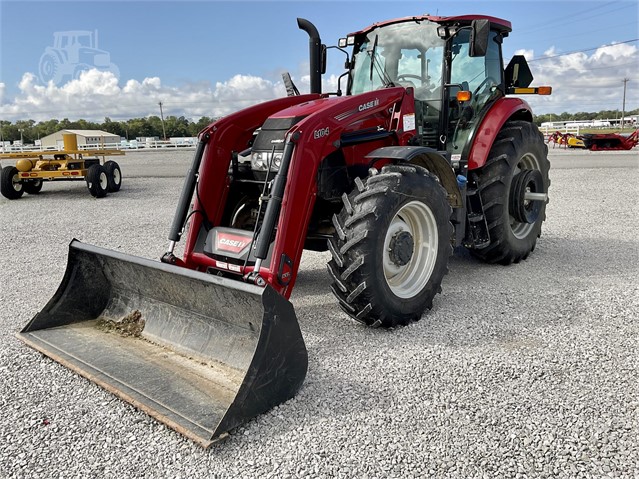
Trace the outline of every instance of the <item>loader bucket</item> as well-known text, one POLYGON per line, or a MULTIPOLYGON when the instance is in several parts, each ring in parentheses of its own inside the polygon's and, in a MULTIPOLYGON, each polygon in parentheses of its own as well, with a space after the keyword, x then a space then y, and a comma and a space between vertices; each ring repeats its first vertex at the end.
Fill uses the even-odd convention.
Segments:
POLYGON ((67 270, 55 295, 18 335, 25 343, 99 385, 205 447, 225 436, 226 432, 294 396, 303 383, 307 369, 307 353, 292 305, 268 285, 264 288, 187 269, 96 247, 73 240, 70 245, 67 270))

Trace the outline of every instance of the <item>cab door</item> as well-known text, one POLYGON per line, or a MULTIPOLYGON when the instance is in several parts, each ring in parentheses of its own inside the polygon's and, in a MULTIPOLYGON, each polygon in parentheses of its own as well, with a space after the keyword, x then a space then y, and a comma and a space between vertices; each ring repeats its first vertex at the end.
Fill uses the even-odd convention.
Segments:
POLYGON ((449 51, 450 79, 450 85, 448 89, 448 118, 444 127, 446 143, 446 148, 453 161, 460 159, 470 135, 474 130, 483 116, 488 105, 495 99, 503 95, 503 74, 501 52, 501 35, 494 31, 490 32, 486 55, 481 57, 471 57, 469 48, 470 30, 463 30, 454 37, 449 51), (458 102, 456 97, 459 90, 471 91, 471 100, 464 102, 458 102))

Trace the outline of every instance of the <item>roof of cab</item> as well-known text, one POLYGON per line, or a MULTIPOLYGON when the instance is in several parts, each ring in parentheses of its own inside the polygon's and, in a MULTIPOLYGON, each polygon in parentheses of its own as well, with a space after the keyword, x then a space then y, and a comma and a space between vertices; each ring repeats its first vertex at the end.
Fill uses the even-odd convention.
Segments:
POLYGON ((436 16, 426 15, 406 17, 383 21, 375 23, 359 31, 351 33, 347 36, 354 36, 366 33, 376 28, 392 24, 413 21, 422 21, 426 20, 445 25, 451 25, 457 23, 465 23, 470 24, 471 20, 481 19, 485 19, 490 21, 492 27, 496 28, 501 31, 510 32, 512 31, 512 27, 511 22, 496 17, 481 15, 472 15, 450 16, 446 17, 442 16, 436 16))

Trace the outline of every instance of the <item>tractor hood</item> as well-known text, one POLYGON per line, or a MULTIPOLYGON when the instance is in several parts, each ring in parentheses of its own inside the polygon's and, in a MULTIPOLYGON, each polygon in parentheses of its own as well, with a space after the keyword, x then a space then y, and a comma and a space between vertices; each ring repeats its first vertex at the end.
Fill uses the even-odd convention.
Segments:
POLYGON ((253 151, 263 151, 267 152, 272 150, 279 151, 283 150, 284 146, 286 133, 295 125, 309 116, 345 100, 345 98, 333 98, 324 97, 317 99, 302 103, 282 110, 266 119, 259 131, 255 139, 252 147, 253 151))
POLYGON ((324 97, 318 99, 302 103, 282 110, 266 119, 257 134, 252 145, 252 150, 255 152, 283 151, 284 147, 286 133, 295 125, 312 114, 322 110, 328 106, 336 104, 341 99, 324 97))
POLYGON ((331 98, 323 97, 316 100, 313 100, 296 105, 285 109, 271 116, 271 119, 298 118, 298 121, 290 125, 292 126, 296 123, 307 117, 330 106, 336 105, 348 99, 348 97, 335 97, 331 98))

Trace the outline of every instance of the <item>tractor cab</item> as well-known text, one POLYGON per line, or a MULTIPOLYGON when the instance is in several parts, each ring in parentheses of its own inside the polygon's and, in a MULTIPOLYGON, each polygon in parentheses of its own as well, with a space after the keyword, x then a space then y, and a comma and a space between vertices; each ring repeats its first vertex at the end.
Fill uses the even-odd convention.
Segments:
POLYGON ((349 78, 347 94, 354 95, 391 86, 401 86, 413 89, 415 101, 416 137, 413 144, 448 152, 452 157, 462 154, 471 133, 478 124, 487 105, 505 93, 501 48, 502 39, 512 30, 509 22, 491 17, 436 17, 424 16, 407 18, 375 24, 340 41, 341 46, 353 46, 353 55, 349 65, 349 78))

